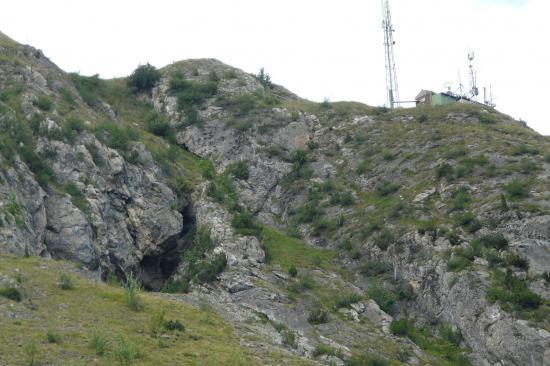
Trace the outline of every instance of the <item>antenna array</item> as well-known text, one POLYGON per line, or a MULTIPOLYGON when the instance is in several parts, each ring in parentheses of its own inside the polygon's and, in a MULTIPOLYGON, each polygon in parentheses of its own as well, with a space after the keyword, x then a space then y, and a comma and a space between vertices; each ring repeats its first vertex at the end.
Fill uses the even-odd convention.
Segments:
POLYGON ((399 97, 396 72, 395 59, 394 51, 393 47, 395 43, 393 36, 394 29, 391 21, 391 17, 389 5, 389 0, 382 0, 382 5, 383 19, 382 26, 384 33, 385 59, 386 75, 387 101, 389 107, 393 109, 398 103, 399 97))

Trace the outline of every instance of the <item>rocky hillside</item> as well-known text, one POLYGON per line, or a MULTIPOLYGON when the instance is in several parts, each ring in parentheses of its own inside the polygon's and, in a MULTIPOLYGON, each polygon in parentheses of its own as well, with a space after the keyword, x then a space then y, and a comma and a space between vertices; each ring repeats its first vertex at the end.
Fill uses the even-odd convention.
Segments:
MULTIPOLYGON (((51 292, 51 281, 33 281, 32 292, 13 278, 36 275, 30 262, 55 272, 59 265, 48 258, 73 261, 88 278, 124 284, 126 294, 135 290, 135 283, 172 306, 192 306, 211 309, 233 327, 238 343, 231 347, 243 357, 226 358, 214 339, 201 345, 185 340, 183 355, 178 342, 148 344, 148 356, 133 358, 130 364, 401 365, 550 366, 550 140, 498 111, 468 104, 391 111, 350 102, 316 103, 305 101, 262 75, 251 75, 212 59, 186 60, 157 70, 145 64, 126 79, 107 80, 62 72, 38 50, 18 44, 0 33, 0 248, 11 265, 0 267, 0 312, 0 337, 9 338, 19 323, 34 324, 16 345, 34 344, 46 364, 91 363, 81 344, 92 341, 92 332, 72 333, 71 328, 89 326, 89 320, 72 317, 56 325, 64 341, 53 346, 35 333, 52 326, 38 314, 40 294, 51 292), (212 348, 213 361, 196 360, 201 347, 212 348), (21 286, 19 302, 9 295, 21 286), (47 258, 40 261, 10 256, 47 258)), ((119 332, 141 345, 148 310, 135 309, 119 332)), ((124 364, 112 346, 92 362, 124 364)), ((79 285, 58 306, 77 306, 81 290, 79 285)), ((0 356, 0 364, 20 364, 23 359, 0 356)), ((104 296, 98 290, 89 298, 104 296)))

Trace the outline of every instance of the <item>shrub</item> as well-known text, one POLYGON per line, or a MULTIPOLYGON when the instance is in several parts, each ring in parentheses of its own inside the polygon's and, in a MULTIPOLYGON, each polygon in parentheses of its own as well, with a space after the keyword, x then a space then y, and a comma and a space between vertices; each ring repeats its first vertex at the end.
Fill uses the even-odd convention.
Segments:
POLYGON ((71 181, 64 186, 65 190, 71 197, 71 201, 73 205, 80 209, 82 212, 87 213, 89 210, 89 205, 87 200, 83 194, 80 191, 78 187, 75 182, 71 181))
POLYGON ((492 285, 488 290, 487 295, 490 302, 500 301, 504 307, 511 307, 519 310, 524 309, 537 309, 543 302, 542 298, 537 294, 530 290, 526 283, 514 276, 511 270, 507 269, 506 273, 495 271, 493 274, 493 281, 492 285))
POLYGON ((443 163, 443 164, 437 166, 435 170, 436 176, 438 179, 445 178, 452 178, 454 175, 454 169, 451 165, 447 163, 443 163))
POLYGON ((504 191, 511 197, 516 199, 520 199, 525 198, 529 196, 529 183, 526 182, 518 179, 517 179, 504 186, 504 191))
POLYGON ((34 103, 38 108, 44 111, 50 111, 52 110, 54 105, 52 100, 45 96, 40 95, 38 98, 34 103))
POLYGON ((218 83, 219 82, 210 80, 206 83, 199 83, 186 80, 182 73, 175 73, 170 81, 170 85, 169 90, 172 95, 176 96, 180 110, 188 110, 193 107, 202 104, 206 99, 215 95, 217 91, 218 83))
POLYGON ((125 286, 125 300, 127 305, 131 310, 136 311, 143 309, 143 305, 140 298, 139 294, 141 290, 141 287, 138 281, 134 276, 130 274, 127 279, 125 286))
POLYGON ((113 351, 113 355, 115 359, 119 362, 121 366, 130 366, 133 364, 134 360, 138 356, 138 352, 134 346, 127 342, 127 338, 120 334, 117 338, 117 345, 113 351))
POLYGON ((234 176, 236 178, 242 180, 247 180, 249 177, 249 170, 247 162, 242 160, 231 164, 228 168, 228 172, 234 176))
POLYGON ((169 293, 189 293, 191 286, 189 279, 187 277, 183 277, 175 280, 170 280, 164 284, 163 289, 162 287, 162 292, 169 293))
POLYGON ((477 239, 476 240, 482 245, 488 248, 494 248, 500 250, 505 250, 508 246, 509 243, 502 233, 492 233, 483 236, 477 239))
POLYGON ((388 247, 395 242, 395 236, 389 231, 385 229, 374 239, 374 243, 380 250, 385 251, 388 247))
POLYGON ((454 246, 457 245, 458 245, 462 242, 461 241, 459 234, 455 231, 451 231, 446 234, 446 238, 448 239, 450 244, 454 246))
POLYGON ((382 275, 391 272, 392 269, 390 265, 386 263, 377 261, 368 260, 363 262, 360 268, 360 272, 364 275, 373 277, 382 275))
POLYGON ((286 329, 288 330, 284 330, 281 332, 282 340, 282 344, 289 347, 294 348, 298 347, 297 346, 296 336, 295 333, 291 330, 286 329))
POLYGON ((48 330, 46 334, 47 341, 50 343, 60 344, 62 343, 62 339, 61 335, 57 333, 52 330, 48 330))
POLYGON ((265 73, 265 69, 262 67, 259 72, 257 76, 256 76, 264 88, 269 89, 270 89, 273 87, 270 76, 266 71, 265 73))
POLYGON ((24 351, 26 358, 26 364, 29 366, 35 366, 37 365, 37 361, 38 349, 35 342, 33 341, 32 341, 24 345, 24 351))
POLYGON ((219 106, 232 113, 234 116, 239 117, 245 116, 255 109, 256 109, 258 101, 262 98, 260 95, 253 93, 246 93, 230 98, 222 96, 217 98, 216 103, 219 106))
POLYGON ((297 268, 292 264, 289 268, 288 272, 290 276, 294 278, 295 277, 297 276, 298 272, 297 268))
POLYGON ((102 356, 106 354, 109 343, 105 336, 103 334, 95 333, 92 338, 90 342, 89 346, 98 356, 102 356))
POLYGON ((185 326, 178 320, 167 320, 163 322, 163 325, 164 329, 171 331, 178 331, 182 332, 185 331, 185 326))
POLYGON ((12 287, 8 287, 4 288, 0 288, 0 295, 1 296, 14 301, 19 302, 22 300, 22 296, 20 291, 16 288, 12 287))
POLYGON ((63 290, 70 290, 74 288, 74 284, 72 279, 68 274, 64 273, 60 273, 59 276, 58 283, 59 287, 63 290))
POLYGON ((318 308, 311 311, 307 319, 307 321, 311 324, 322 324, 327 323, 329 320, 328 314, 323 310, 318 308))
POLYGON ((261 231, 261 226, 256 223, 253 218, 252 215, 247 212, 241 212, 243 213, 238 213, 234 215, 231 224, 232 226, 238 234, 246 236, 256 236, 260 235, 261 231))
POLYGON ((147 91, 151 90, 160 79, 162 74, 153 66, 148 63, 144 65, 139 65, 128 78, 127 81, 128 86, 137 92, 147 91))
POLYGON ((170 142, 175 142, 175 134, 173 129, 169 122, 169 120, 154 110, 152 110, 147 114, 146 121, 146 130, 160 137, 164 138, 170 142))
POLYGON ((412 325, 408 319, 405 318, 397 320, 393 320, 390 324, 390 325, 389 329, 392 334, 400 336, 407 336, 411 333, 412 325))
POLYGON ((296 221, 300 223, 310 223, 320 218, 324 214, 317 200, 314 200, 307 202, 296 211, 295 216, 296 221))
POLYGON ((126 152, 129 146, 129 142, 135 137, 132 131, 125 127, 121 127, 117 126, 114 122, 104 122, 97 126, 95 131, 97 138, 111 148, 126 152))
POLYGON ((506 260, 505 258, 507 264, 518 268, 523 270, 526 271, 529 269, 529 262, 526 258, 521 256, 516 253, 510 253, 506 256, 506 260))
POLYGON ((462 256, 458 255, 455 256, 450 258, 447 263, 447 270, 454 272, 459 272, 469 267, 471 263, 468 259, 462 256))
POLYGON ((444 339, 449 342, 458 346, 459 346, 462 340, 462 335, 459 329, 456 329, 451 326, 447 325, 444 325, 439 328, 439 335, 444 339))
POLYGON ((289 291, 290 291, 294 293, 301 293, 307 290, 309 290, 313 289, 315 285, 315 281, 314 280, 310 275, 306 274, 302 276, 298 279, 298 280, 289 286, 289 291))
POLYGON ((382 181, 382 182, 378 184, 376 188, 376 192, 381 196, 385 197, 397 192, 400 188, 400 184, 394 183, 387 181, 382 181))
POLYGON ((209 261, 202 263, 202 266, 196 275, 199 281, 204 282, 211 282, 217 279, 217 276, 224 271, 227 265, 227 258, 224 253, 220 253, 213 258, 209 261))
POLYGON ((75 73, 70 74, 71 80, 85 103, 92 107, 96 107, 99 103, 99 99, 101 95, 105 89, 105 85, 103 81, 99 77, 97 74, 89 77, 79 75, 75 73))
POLYGON ((520 144, 512 147, 510 151, 510 154, 514 156, 525 155, 536 155, 540 154, 540 153, 539 149, 533 146, 525 144, 520 144))
POLYGON ((378 304, 381 309, 387 313, 392 314, 394 309, 394 305, 396 300, 395 296, 390 290, 386 289, 379 284, 375 283, 368 289, 367 294, 369 298, 373 300, 378 304))
POLYGON ((473 213, 469 212, 464 212, 466 213, 462 213, 455 216, 455 222, 458 226, 462 226, 466 231, 470 233, 474 233, 481 229, 482 225, 480 221, 475 217, 473 213))
POLYGON ((329 346, 324 344, 317 344, 315 348, 312 353, 312 357, 316 358, 321 356, 324 355, 336 357, 340 358, 344 358, 343 357, 342 351, 329 346))
POLYGON ((351 308, 351 305, 356 303, 362 300, 364 298, 360 295, 355 293, 350 293, 348 294, 342 295, 341 297, 337 298, 336 303, 335 305, 336 309, 345 308, 351 308))

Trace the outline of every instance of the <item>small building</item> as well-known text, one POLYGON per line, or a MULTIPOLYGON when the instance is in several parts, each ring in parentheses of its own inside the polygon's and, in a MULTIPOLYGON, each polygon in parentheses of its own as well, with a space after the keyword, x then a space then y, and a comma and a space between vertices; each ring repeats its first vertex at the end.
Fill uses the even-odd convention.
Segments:
POLYGON ((422 105, 426 105, 433 106, 449 104, 460 102, 468 102, 467 98, 448 92, 435 93, 435 92, 427 90, 421 90, 415 99, 417 106, 422 105))

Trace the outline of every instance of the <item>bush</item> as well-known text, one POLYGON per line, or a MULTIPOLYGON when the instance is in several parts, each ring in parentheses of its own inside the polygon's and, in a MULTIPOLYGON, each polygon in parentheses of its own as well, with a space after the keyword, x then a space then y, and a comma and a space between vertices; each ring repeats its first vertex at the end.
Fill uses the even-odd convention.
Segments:
POLYGON ((295 278, 297 276, 298 272, 297 268, 292 264, 289 268, 288 272, 291 277, 295 278))
POLYGON ((260 235, 261 231, 261 226, 256 223, 253 218, 252 215, 247 212, 239 213, 234 215, 230 225, 235 229, 236 233, 241 235, 248 236, 256 236, 260 235))
POLYGON ((209 261, 202 263, 202 268, 198 271, 197 276, 198 280, 202 282, 211 282, 217 279, 217 276, 224 271, 227 265, 227 258, 224 253, 220 253, 213 258, 209 261))
POLYGON ((455 222, 458 226, 462 226, 466 231, 470 233, 474 233, 481 229, 482 225, 480 221, 475 217, 473 213, 469 212, 464 212, 466 213, 462 213, 455 216, 455 222))
POLYGON ((169 122, 169 120, 154 110, 152 110, 147 114, 146 121, 146 130, 152 133, 157 136, 162 137, 171 142, 175 142, 175 133, 172 127, 169 122))
POLYGON ((215 95, 217 91, 218 83, 219 82, 211 80, 206 83, 199 83, 186 80, 182 73, 175 73, 170 81, 170 86, 169 90, 172 95, 176 96, 180 110, 188 110, 195 106, 201 105, 206 99, 215 95))
POLYGON ((334 205, 338 204, 342 206, 348 206, 353 205, 355 201, 354 197, 352 193, 348 191, 344 192, 339 192, 332 195, 330 200, 330 204, 334 205))
POLYGON ((512 147, 511 151, 510 149, 510 154, 514 156, 527 155, 536 155, 540 154, 540 153, 539 149, 533 146, 525 144, 520 144, 512 147))
POLYGON ((86 104, 92 107, 96 107, 99 103, 99 99, 105 89, 105 83, 101 80, 97 74, 90 77, 84 76, 79 75, 73 72, 70 76, 73 83, 75 87, 86 104))
POLYGON ((368 261, 363 262, 360 268, 360 272, 364 275, 373 277, 382 275, 388 273, 392 271, 392 267, 388 264, 383 262, 367 260, 368 261))
POLYGON ((185 331, 185 326, 178 320, 167 320, 163 322, 163 328, 169 331, 178 331, 182 332, 185 331))
POLYGON ((443 164, 437 166, 435 170, 436 175, 437 179, 448 178, 453 178, 454 174, 454 169, 451 165, 447 163, 443 163, 443 164))
POLYGON ((138 281, 134 276, 130 274, 127 279, 125 286, 125 300, 127 305, 130 309, 134 311, 138 311, 143 309, 143 305, 140 298, 139 294, 141 290, 141 286, 138 281))
POLYGON ((48 330, 46 334, 47 341, 50 343, 60 344, 62 343, 62 339, 61 335, 51 330, 48 330))
POLYGON ((364 298, 360 295, 355 293, 350 293, 348 294, 340 296, 342 297, 337 298, 336 303, 335 305, 336 309, 345 308, 351 308, 351 305, 359 302, 364 298))
POLYGON ((107 349, 109 344, 108 341, 104 335, 97 333, 95 333, 92 338, 89 345, 90 348, 95 351, 96 355, 101 356, 105 355, 107 353, 107 349))
POLYGON ((324 344, 317 344, 315 348, 312 353, 312 357, 316 358, 321 356, 324 355, 336 357, 340 358, 344 358, 343 357, 342 351, 339 350, 324 344))
POLYGON ((74 288, 74 284, 71 277, 68 274, 64 273, 60 273, 59 276, 58 283, 59 287, 63 290, 70 290, 74 288))
POLYGON ((307 319, 307 321, 311 324, 323 324, 328 322, 329 320, 328 314, 323 310, 318 308, 311 311, 307 319))
POLYGON ((458 255, 455 256, 450 258, 447 263, 447 270, 454 272, 460 272, 460 271, 464 270, 470 266, 471 262, 470 260, 462 256, 458 255))
POLYGON ((309 290, 313 289, 315 285, 315 281, 314 280, 311 276, 306 274, 306 275, 301 276, 298 280, 289 286, 289 291, 293 292, 294 293, 301 293, 307 290, 309 290))
POLYGON ((256 77, 262 85, 263 87, 267 89, 271 89, 273 87, 270 76, 266 71, 265 73, 265 69, 262 67, 256 77))
POLYGON ((36 366, 37 364, 36 360, 37 358, 38 353, 38 349, 35 342, 31 341, 25 345, 23 350, 25 354, 26 358, 26 364, 29 366, 36 366))
POLYGON ((543 304, 542 298, 537 294, 530 290, 525 281, 523 281, 514 276, 511 270, 507 269, 505 273, 496 270, 493 274, 493 281, 492 285, 488 290, 487 295, 490 302, 500 301, 505 309, 510 307, 517 310, 531 310, 536 309, 543 304))
POLYGON ((0 288, 0 295, 1 296, 14 301, 19 302, 22 300, 22 296, 20 291, 16 288, 12 287, 8 287, 4 288, 0 288))
POLYGON ((117 126, 114 122, 104 122, 97 126, 95 132, 97 138, 111 148, 119 150, 125 152, 128 150, 130 141, 136 137, 134 132, 125 127, 121 127, 117 126))
POLYGON ((127 81, 128 86, 137 92, 150 91, 161 78, 161 73, 153 66, 148 63, 144 65, 139 65, 128 78, 127 81))
POLYGON ((511 198, 520 199, 525 198, 529 196, 529 183, 526 182, 518 179, 517 179, 504 186, 504 190, 511 198))
POLYGON ((385 197, 397 192, 400 188, 400 184, 394 183, 387 181, 383 181, 377 185, 376 190, 376 191, 380 196, 385 197))
POLYGON ((291 330, 284 330, 281 332, 282 340, 282 344, 289 347, 294 348, 298 347, 297 346, 296 336, 295 333, 291 330))
POLYGON ((488 234, 476 239, 480 244, 488 248, 494 248, 498 250, 505 250, 508 246, 509 243, 502 233, 491 233, 493 234, 488 234))
POLYGON ((379 249, 383 251, 387 250, 388 247, 395 242, 395 236, 389 231, 385 229, 374 239, 374 243, 379 249))
POLYGON ((162 292, 169 293, 189 293, 191 286, 189 279, 185 277, 175 280, 171 280, 165 283, 162 289, 162 292))
POLYGON ((367 293, 368 297, 376 302, 382 310, 389 314, 393 314, 394 306, 396 300, 395 296, 390 290, 386 289, 379 284, 375 283, 368 289, 367 293))
POLYGON ((459 329, 456 329, 451 326, 445 325, 444 325, 440 327, 439 331, 439 335, 444 339, 449 342, 458 346, 459 346, 462 341, 462 335, 459 329))
POLYGON ((409 320, 405 318, 397 320, 393 320, 390 324, 390 325, 389 329, 392 334, 400 336, 407 336, 411 333, 412 325, 409 321, 409 320))
POLYGON ((232 174, 235 178, 242 180, 248 180, 249 176, 249 170, 247 162, 242 160, 232 164, 227 168, 228 172, 228 173, 232 174))
POLYGON ((138 352, 134 346, 130 344, 124 336, 121 335, 117 337, 117 345, 113 351, 113 355, 115 359, 119 362, 121 366, 130 366, 133 364, 134 360, 138 356, 138 352))
POLYGON ((50 111, 52 110, 54 105, 52 100, 45 96, 40 95, 38 98, 34 103, 38 108, 44 111, 50 111))

